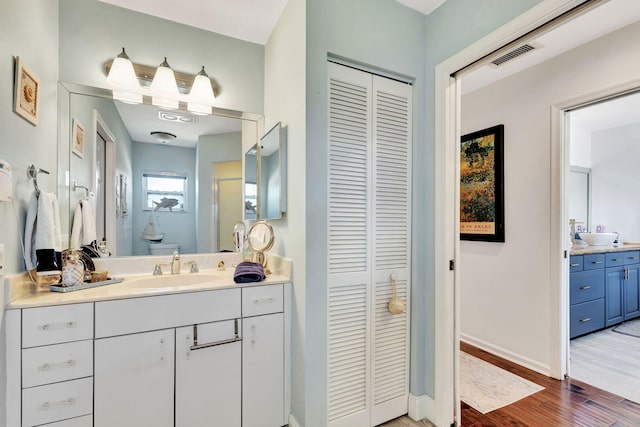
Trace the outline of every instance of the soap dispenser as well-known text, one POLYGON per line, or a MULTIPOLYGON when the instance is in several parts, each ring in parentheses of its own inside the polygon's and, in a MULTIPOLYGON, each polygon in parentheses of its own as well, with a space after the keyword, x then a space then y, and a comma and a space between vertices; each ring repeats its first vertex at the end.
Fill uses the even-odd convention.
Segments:
POLYGON ((62 285, 68 287, 82 285, 84 280, 84 264, 76 250, 72 250, 67 256, 63 263, 62 274, 62 285))

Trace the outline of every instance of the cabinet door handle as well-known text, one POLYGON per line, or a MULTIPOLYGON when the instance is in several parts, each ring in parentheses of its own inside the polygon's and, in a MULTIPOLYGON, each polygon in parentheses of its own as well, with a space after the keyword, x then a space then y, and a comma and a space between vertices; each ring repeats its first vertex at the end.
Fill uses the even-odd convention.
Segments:
POLYGON ((584 318, 580 319, 580 322, 587 322, 591 320, 591 318, 589 317, 584 318))
POLYGON ((75 321, 68 321, 70 322, 65 322, 46 324, 39 326, 39 329, 44 331, 57 330, 63 329, 74 328, 78 325, 75 321))
POLYGON ((52 402, 45 402, 39 407, 43 410, 49 410, 49 409, 61 406, 70 406, 76 403, 74 398, 69 398, 60 401, 52 402))
POLYGON ((590 285, 586 285, 582 286, 578 289, 583 290, 587 290, 592 288, 592 286, 590 285))
POLYGON ((580 265, 579 263, 574 263, 570 264, 570 267, 576 267, 580 265))
POLYGON ((38 367, 38 371, 44 372, 49 371, 54 369, 65 368, 70 368, 75 366, 76 365, 76 361, 72 359, 69 360, 64 362, 54 363, 45 363, 41 365, 38 367))
POLYGON ((603 264, 603 262, 601 261, 592 261, 592 264, 603 264))
POLYGON ((244 340, 239 336, 238 319, 234 319, 234 333, 235 337, 230 339, 221 340, 213 342, 201 344, 198 344, 197 339, 197 325, 194 325, 193 335, 194 335, 193 343, 195 344, 188 348, 192 351, 213 347, 232 343, 244 340))

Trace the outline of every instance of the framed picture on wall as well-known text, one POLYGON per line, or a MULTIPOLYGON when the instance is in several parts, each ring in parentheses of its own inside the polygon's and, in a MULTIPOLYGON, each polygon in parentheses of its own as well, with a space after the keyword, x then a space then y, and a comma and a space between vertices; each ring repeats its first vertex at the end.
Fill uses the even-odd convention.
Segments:
POLYGON ((34 125, 37 125, 39 112, 39 98, 40 80, 27 66, 19 57, 15 57, 15 64, 14 111, 21 116, 34 125))
POLYGON ((72 147, 72 151, 77 157, 83 158, 85 138, 85 134, 84 127, 78 120, 74 118, 72 124, 72 139, 71 143, 72 147))
POLYGON ((460 239, 465 240, 495 242, 505 242, 504 215, 504 125, 498 125, 462 136, 461 141, 460 168, 460 239))

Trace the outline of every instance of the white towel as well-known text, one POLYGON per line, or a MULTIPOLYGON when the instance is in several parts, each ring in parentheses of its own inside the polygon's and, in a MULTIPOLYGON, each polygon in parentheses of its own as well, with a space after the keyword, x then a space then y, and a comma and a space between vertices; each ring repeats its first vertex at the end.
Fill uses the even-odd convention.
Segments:
POLYGON ((95 221, 95 215, 92 207, 89 201, 82 200, 77 204, 74 214, 70 244, 71 248, 77 249, 84 245, 88 245, 97 240, 97 237, 95 221))
POLYGON ((59 208, 57 199, 54 193, 48 193, 42 192, 37 197, 34 190, 30 199, 25 226, 25 250, 24 257, 27 270, 35 269, 37 264, 36 250, 45 249, 53 249, 56 251, 62 251, 62 245, 60 219, 59 208))

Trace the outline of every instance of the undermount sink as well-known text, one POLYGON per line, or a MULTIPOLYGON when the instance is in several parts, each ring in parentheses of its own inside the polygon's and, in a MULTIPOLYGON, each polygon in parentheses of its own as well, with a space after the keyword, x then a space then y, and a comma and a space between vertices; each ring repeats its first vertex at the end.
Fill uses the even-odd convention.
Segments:
POLYGON ((194 274, 187 273, 185 274, 165 275, 151 276, 129 280, 126 281, 128 287, 137 288, 147 288, 151 289, 156 288, 179 287, 190 286, 211 283, 216 283, 225 280, 224 277, 216 275, 194 273, 194 274))

